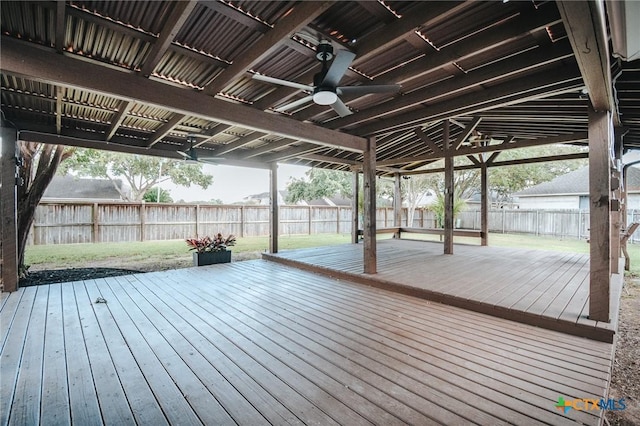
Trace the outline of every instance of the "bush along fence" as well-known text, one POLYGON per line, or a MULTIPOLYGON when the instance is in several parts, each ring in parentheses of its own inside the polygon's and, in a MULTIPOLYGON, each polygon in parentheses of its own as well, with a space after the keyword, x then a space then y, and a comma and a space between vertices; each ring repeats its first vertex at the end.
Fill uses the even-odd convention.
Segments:
MULTIPOLYGON (((168 240, 215 234, 219 232, 240 237, 267 236, 269 232, 269 205, 209 205, 108 202, 46 202, 38 205, 29 240, 30 244, 56 244, 168 240)), ((582 239, 588 237, 589 217, 588 212, 576 210, 499 210, 489 211, 489 232, 510 233, 521 233, 582 239)), ((324 234, 350 234, 352 224, 350 207, 330 206, 280 206, 279 211, 280 222, 279 231, 281 235, 324 234)), ((435 228, 435 218, 433 213, 425 209, 416 209, 412 225, 407 225, 407 208, 402 211, 402 226, 435 228)), ((456 228, 479 230, 480 225, 480 211, 466 211, 459 214, 456 221, 456 228)), ((377 227, 393 227, 393 208, 377 208, 377 227)), ((640 220, 640 211, 629 211, 629 223, 640 220)))

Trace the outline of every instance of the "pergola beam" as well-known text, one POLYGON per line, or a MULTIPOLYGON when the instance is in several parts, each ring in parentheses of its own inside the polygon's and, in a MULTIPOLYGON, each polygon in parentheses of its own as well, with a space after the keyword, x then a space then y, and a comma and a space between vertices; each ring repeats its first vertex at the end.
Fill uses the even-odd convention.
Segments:
POLYGON ((563 20, 564 26, 589 95, 589 99, 595 111, 609 111, 616 115, 616 110, 613 96, 605 15, 604 2, 559 0, 557 6, 563 20))
MULTIPOLYGON (((488 152, 495 152, 509 149, 529 147, 543 145, 567 143, 579 142, 588 140, 588 132, 580 132, 568 135, 554 136, 545 138, 512 142, 507 144, 503 143, 481 147, 465 147, 461 148, 455 152, 456 156, 461 155, 467 155, 488 152)), ((379 165, 393 165, 433 160, 443 158, 443 154, 429 154, 421 156, 400 158, 377 161, 379 165)))
POLYGON ((62 101, 64 89, 60 86, 55 86, 56 98, 55 114, 56 122, 56 133, 60 135, 62 127, 63 103, 63 99, 62 101))
POLYGON ((150 148, 159 142, 173 130, 186 116, 183 114, 174 114, 167 122, 162 125, 155 131, 153 135, 149 140, 147 146, 150 148))
POLYGON ((65 44, 66 14, 66 1, 62 0, 56 0, 56 9, 55 36, 55 46, 57 53, 64 53, 65 44))
POLYGON ((322 2, 308 1, 298 3, 290 13, 286 15, 277 22, 273 28, 268 31, 255 43, 245 52, 234 60, 233 63, 214 79, 210 84, 205 87, 204 92, 210 95, 214 95, 223 90, 227 85, 241 76, 253 65, 271 54, 280 46, 284 39, 288 39, 294 33, 306 25, 334 4, 327 1, 322 2))
POLYGON ((214 155, 219 155, 221 156, 251 143, 269 134, 262 132, 253 132, 248 135, 243 136, 236 140, 222 146, 214 151, 214 155))
POLYGON ((356 127, 353 131, 362 135, 372 134, 383 131, 392 131, 397 129, 411 127, 421 123, 428 122, 450 116, 475 114, 486 110, 509 105, 521 103, 544 96, 575 89, 583 85, 579 70, 571 66, 565 66, 553 72, 547 70, 498 85, 478 92, 474 92, 396 116, 390 118, 377 121, 372 124, 356 127))
POLYGON ((471 134, 477 127, 480 123, 483 117, 474 117, 472 121, 464 128, 462 132, 458 137, 453 143, 451 147, 452 150, 458 150, 461 146, 471 134))
POLYGON ((0 66, 3 72, 51 84, 59 84, 100 93, 124 100, 135 101, 170 110, 177 114, 191 115, 213 121, 237 125, 258 131, 262 131, 324 146, 331 146, 350 151, 363 152, 367 140, 363 138, 296 121, 286 117, 258 111, 250 107, 229 102, 159 82, 138 78, 134 75, 107 67, 97 67, 89 62, 55 54, 48 50, 2 36, 3 58, 0 66))
POLYGON ((196 6, 198 1, 193 0, 176 2, 172 11, 164 25, 161 32, 155 41, 152 48, 147 57, 141 69, 141 74, 146 77, 150 76, 162 58, 169 48, 172 42, 196 6))
MULTIPOLYGON (((88 148, 140 155, 145 155, 172 159, 177 160, 185 159, 176 152, 179 147, 173 145, 168 147, 163 144, 157 144, 151 148, 144 146, 134 146, 125 143, 111 142, 106 143, 100 139, 94 140, 79 136, 61 135, 39 131, 20 131, 18 139, 33 142, 88 148)), ((231 158, 229 159, 221 160, 216 164, 220 164, 243 167, 262 169, 269 169, 268 164, 256 161, 248 161, 240 159, 231 158)), ((196 154, 201 157, 211 153, 211 150, 200 150, 196 150, 196 154)))
POLYGON ((268 142, 263 146, 259 147, 246 152, 243 157, 244 159, 250 158, 264 154, 276 149, 286 146, 290 145, 297 142, 295 139, 286 138, 272 142, 268 142))
POLYGON ((106 140, 109 141, 111 140, 122 123, 131 109, 135 103, 125 100, 121 100, 118 105, 118 110, 113 116, 106 135, 106 140))
POLYGON ((441 148, 419 127, 414 128, 414 133, 431 149, 432 153, 443 153, 442 148, 441 148))
POLYGON ((330 122, 331 128, 336 129, 345 127, 366 121, 376 117, 383 116, 390 111, 397 111, 426 102, 433 102, 440 97, 486 84, 509 75, 513 75, 571 57, 571 46, 567 43, 561 41, 551 46, 538 48, 515 56, 508 61, 503 61, 480 68, 460 77, 443 81, 408 93, 396 98, 362 110, 351 115, 334 120, 330 122))

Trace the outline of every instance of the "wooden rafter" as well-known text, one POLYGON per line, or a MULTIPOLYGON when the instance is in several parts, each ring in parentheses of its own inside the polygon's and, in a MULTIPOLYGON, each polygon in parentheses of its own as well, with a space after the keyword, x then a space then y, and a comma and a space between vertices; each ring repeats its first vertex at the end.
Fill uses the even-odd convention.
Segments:
POLYGON ((111 123, 107 131, 106 138, 107 141, 111 140, 122 123, 133 106, 134 102, 129 101, 125 100, 121 100, 118 105, 118 109, 117 111, 111 120, 111 123))
POLYGON ((55 39, 55 48, 58 53, 63 53, 65 46, 66 22, 66 1, 62 0, 56 0, 56 8, 55 39))
POLYGON ((326 2, 303 2, 296 5, 292 12, 285 16, 270 30, 247 51, 234 60, 233 64, 228 67, 209 84, 205 87, 204 92, 210 95, 214 95, 221 91, 230 83, 246 72, 255 63, 268 56, 275 51, 285 38, 289 38, 293 33, 297 31, 330 7, 333 3, 324 1, 326 2))
POLYGON ((267 135, 267 133, 259 132, 253 132, 249 134, 241 137, 236 140, 222 146, 214 151, 214 155, 223 155, 240 148, 253 142, 267 135))
POLYGON ((176 127, 179 123, 185 119, 185 114, 174 114, 170 119, 154 132, 153 136, 149 139, 148 144, 148 148, 152 147, 159 142, 176 127))
POLYGON ((399 127, 403 128, 453 115, 474 114, 489 109, 523 102, 543 96, 575 89, 581 86, 581 77, 576 67, 566 66, 552 73, 545 71, 498 85, 485 90, 464 95, 426 107, 360 127, 356 127, 355 132, 361 135, 393 130, 399 127))
POLYGON ((142 75, 146 77, 150 76, 168 49, 175 37, 182 27, 197 4, 195 0, 183 1, 174 3, 174 8, 169 16, 153 46, 141 70, 142 75))
POLYGON ((158 82, 138 78, 134 75, 105 67, 96 67, 91 63, 56 54, 3 36, 3 58, 1 67, 4 72, 54 84, 60 84, 106 94, 125 100, 135 100, 162 108, 168 109, 180 114, 186 114, 228 124, 237 124, 253 130, 263 131, 325 146, 332 146, 351 151, 362 152, 365 145, 365 139, 312 125, 304 124, 282 116, 261 112, 247 106, 236 104, 180 88, 174 87, 158 82))
MULTIPOLYGON (((455 155, 468 155, 487 152, 495 152, 510 149, 552 144, 580 142, 588 140, 588 136, 587 132, 579 132, 569 135, 555 136, 546 138, 527 140, 523 140, 508 144, 501 144, 489 145, 482 147, 463 147, 457 150, 455 155)), ((378 165, 393 165, 444 158, 442 154, 429 154, 423 156, 399 158, 378 161, 378 165)))
POLYGON ((56 106, 55 110, 56 124, 56 133, 60 135, 62 127, 63 103, 63 98, 64 88, 60 86, 55 86, 56 96, 56 106))
POLYGON ((205 144, 210 142, 214 137, 232 127, 232 125, 228 124, 219 124, 211 129, 201 132, 200 135, 205 137, 204 139, 200 140, 196 143, 193 144, 193 147, 197 147, 205 144))
POLYGON ((281 148, 292 144, 298 142, 294 139, 288 138, 283 138, 283 139, 271 142, 269 142, 262 146, 254 149, 249 150, 246 154, 243 155, 243 158, 247 159, 267 153, 275 149, 281 148))
POLYGON ((489 65, 458 78, 446 80, 434 86, 428 86, 397 98, 363 110, 352 115, 334 120, 328 124, 330 128, 338 129, 390 113, 396 113, 400 110, 427 102, 432 102, 440 97, 454 93, 467 91, 474 87, 486 84, 503 77, 516 74, 555 62, 567 59, 571 56, 571 50, 568 43, 560 42, 551 46, 536 49, 511 58, 505 63, 501 62, 489 65))
POLYGON ((424 133, 420 127, 415 127, 414 132, 425 144, 434 153, 442 153, 442 148, 439 147, 428 135, 424 133))
POLYGON ((557 2, 558 9, 562 17, 566 32, 573 49, 580 70, 589 94, 590 101, 596 111, 609 111, 615 113, 616 109, 613 97, 608 46, 608 42, 603 3, 561 0, 557 2))
POLYGON ((265 156, 259 157, 258 160, 267 163, 281 161, 294 157, 300 156, 305 154, 313 153, 323 148, 310 144, 302 144, 302 145, 285 150, 279 151, 275 153, 265 156))
POLYGON ((480 123, 483 117, 474 117, 472 120, 465 128, 462 132, 452 144, 451 149, 454 150, 458 150, 461 146, 476 128, 480 123))
MULTIPOLYGON (((579 153, 575 153, 527 158, 501 161, 499 162, 484 162, 488 168, 509 166, 540 163, 559 161, 575 160, 580 159, 587 159, 589 155, 588 152, 581 152, 579 153)), ((444 172, 446 170, 442 168, 436 168, 420 170, 404 171, 399 172, 403 175, 416 175, 440 173, 444 172)), ((459 165, 454 167, 455 171, 471 170, 481 168, 483 164, 474 158, 474 164, 459 165)))

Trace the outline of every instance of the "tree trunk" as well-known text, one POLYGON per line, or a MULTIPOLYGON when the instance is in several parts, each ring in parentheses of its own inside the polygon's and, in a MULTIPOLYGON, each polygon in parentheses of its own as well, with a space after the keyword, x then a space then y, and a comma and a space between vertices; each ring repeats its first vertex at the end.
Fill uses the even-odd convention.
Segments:
POLYGON ((29 232, 34 219, 36 209, 46 189, 56 172, 60 162, 71 155, 73 151, 58 145, 44 145, 31 142, 20 142, 20 150, 22 161, 19 172, 22 183, 18 188, 17 213, 18 231, 17 235, 18 245, 18 264, 21 271, 25 272, 24 258, 29 232), (37 169, 33 169, 37 160, 37 169))

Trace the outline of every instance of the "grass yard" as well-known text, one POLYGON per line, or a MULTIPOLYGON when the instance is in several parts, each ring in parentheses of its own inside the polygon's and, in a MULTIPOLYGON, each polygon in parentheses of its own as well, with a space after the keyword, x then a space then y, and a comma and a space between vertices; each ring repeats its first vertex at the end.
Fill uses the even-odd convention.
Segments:
MULTIPOLYGON (((55 245, 46 245, 28 246, 26 253, 26 262, 33 270, 71 268, 83 267, 89 264, 93 266, 107 266, 142 270, 167 269, 191 266, 191 255, 184 241, 180 240, 164 241, 55 245)), ((490 234, 489 240, 491 246, 516 247, 523 247, 543 250, 568 251, 585 253, 589 252, 589 245, 585 240, 565 239, 529 235, 509 234, 490 234)), ((350 234, 320 234, 312 235, 280 236, 279 246, 282 250, 350 243, 350 234)), ((238 239, 237 245, 233 247, 234 259, 239 260, 258 258, 261 252, 267 251, 269 242, 267 237, 247 237, 238 239)), ((640 245, 629 244, 628 250, 631 257, 631 273, 640 276, 640 245)), ((479 238, 455 237, 455 243, 479 244, 479 238)), ((439 241, 440 236, 412 234, 411 239, 439 241)), ((392 237, 388 234, 378 237, 382 239, 392 237)))

